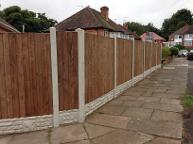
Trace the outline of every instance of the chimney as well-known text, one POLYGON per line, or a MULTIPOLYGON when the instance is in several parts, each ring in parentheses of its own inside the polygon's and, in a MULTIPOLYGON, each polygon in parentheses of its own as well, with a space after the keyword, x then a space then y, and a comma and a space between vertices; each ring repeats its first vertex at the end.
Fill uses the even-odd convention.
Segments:
POLYGON ((101 12, 101 14, 105 19, 107 22, 109 18, 109 8, 106 6, 104 6, 100 8, 101 12))

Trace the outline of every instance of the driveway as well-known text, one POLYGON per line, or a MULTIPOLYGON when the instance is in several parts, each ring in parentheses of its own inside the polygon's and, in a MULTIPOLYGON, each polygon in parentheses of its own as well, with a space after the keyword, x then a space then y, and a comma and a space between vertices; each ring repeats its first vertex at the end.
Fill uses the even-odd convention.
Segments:
POLYGON ((143 81, 137 84, 136 86, 129 89, 119 97, 108 103, 106 105, 99 109, 87 118, 85 124, 74 124, 44 131, 22 134, 7 136, 0 137, 0 144, 72 144, 181 144, 183 122, 181 113, 183 109, 180 103, 180 99, 184 94, 186 90, 187 74, 187 61, 182 58, 177 58, 169 65, 155 72, 149 76, 143 81))

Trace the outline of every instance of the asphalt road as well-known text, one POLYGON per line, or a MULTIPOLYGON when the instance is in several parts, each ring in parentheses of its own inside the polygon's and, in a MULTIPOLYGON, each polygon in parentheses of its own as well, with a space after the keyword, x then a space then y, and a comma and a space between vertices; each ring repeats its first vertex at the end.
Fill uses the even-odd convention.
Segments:
POLYGON ((189 66, 188 67, 188 77, 187 86, 189 90, 193 92, 193 61, 188 61, 189 66))

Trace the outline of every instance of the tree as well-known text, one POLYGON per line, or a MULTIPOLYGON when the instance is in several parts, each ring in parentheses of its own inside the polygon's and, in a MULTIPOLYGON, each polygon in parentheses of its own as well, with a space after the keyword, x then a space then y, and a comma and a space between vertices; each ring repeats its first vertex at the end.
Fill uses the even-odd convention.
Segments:
POLYGON ((193 23, 192 14, 190 10, 184 9, 180 9, 182 10, 179 10, 175 13, 169 18, 164 20, 163 25, 162 23, 162 27, 161 29, 163 34, 165 38, 168 38, 169 35, 185 25, 186 24, 191 24, 193 23))
POLYGON ((57 22, 56 20, 48 18, 45 13, 36 13, 32 11, 26 10, 22 10, 20 7, 16 6, 13 6, 6 8, 2 11, 0 11, 0 17, 4 19, 13 26, 20 31, 22 31, 23 24, 25 27, 25 32, 44 32, 50 28, 48 27, 50 27, 54 26, 57 22))
POLYGON ((148 31, 150 32, 154 32, 158 34, 158 35, 162 35, 161 31, 157 28, 151 23, 146 24, 148 25, 143 25, 139 23, 135 22, 128 22, 126 23, 127 25, 129 30, 133 31, 131 32, 135 32, 139 35, 143 35, 142 34, 148 31))

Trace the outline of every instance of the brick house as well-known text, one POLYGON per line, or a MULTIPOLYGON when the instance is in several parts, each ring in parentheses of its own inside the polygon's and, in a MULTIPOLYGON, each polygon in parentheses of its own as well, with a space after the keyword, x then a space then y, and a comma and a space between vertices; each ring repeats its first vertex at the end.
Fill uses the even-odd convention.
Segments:
POLYGON ((147 32, 143 34, 140 36, 140 37, 142 41, 149 41, 158 43, 162 43, 167 40, 165 40, 165 39, 154 32, 147 32))
POLYGON ((18 33, 19 31, 15 28, 9 24, 4 20, 0 18, 0 33, 5 32, 11 32, 18 33))
POLYGON ((186 25, 176 31, 169 36, 169 44, 170 46, 179 45, 177 44, 185 46, 187 48, 193 48, 193 25, 190 25, 186 24, 186 25))
POLYGON ((86 32, 87 33, 104 36, 111 37, 115 37, 127 39, 132 39, 137 38, 135 39, 139 38, 136 36, 130 31, 122 26, 117 24, 109 18, 109 8, 105 6, 100 9, 101 10, 100 12, 88 6, 88 7, 85 8, 76 13, 75 14, 56 25, 56 29, 62 31, 73 31, 78 28, 84 29, 86 32))

